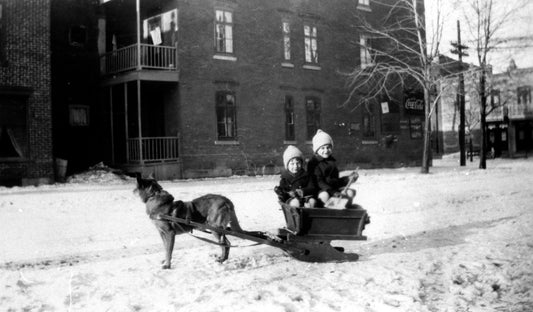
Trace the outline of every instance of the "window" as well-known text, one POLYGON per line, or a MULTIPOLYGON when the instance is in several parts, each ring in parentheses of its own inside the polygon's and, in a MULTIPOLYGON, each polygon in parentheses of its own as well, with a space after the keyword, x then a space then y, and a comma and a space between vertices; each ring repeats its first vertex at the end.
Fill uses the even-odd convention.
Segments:
POLYGON ((86 27, 82 25, 78 25, 70 27, 68 35, 69 43, 72 46, 80 47, 84 47, 88 40, 87 31, 86 27))
POLYGON ((6 96, 0 95, 0 158, 23 158, 28 146, 27 125, 27 105, 25 100, 15 97, 6 96))
POLYGON ((491 104, 492 108, 495 108, 500 106, 500 90, 494 89, 491 92, 491 104))
POLYGON ((285 140, 288 141, 293 141, 295 140, 295 136, 294 105, 292 96, 286 96, 285 99, 285 140))
POLYGON ((370 0, 358 0, 357 9, 360 10, 364 11, 371 12, 370 5, 370 0))
POLYGON ((314 97, 307 97, 306 100, 306 112, 307 134, 307 140, 311 140, 314 135, 319 128, 320 130, 320 103, 318 99, 314 97))
POLYGON ((411 116, 409 120, 410 134, 411 139, 422 139, 423 137, 423 126, 421 117, 417 116, 411 116))
POLYGON ((364 107, 363 118, 362 122, 363 128, 363 137, 368 138, 374 138, 375 136, 375 118, 373 106, 368 103, 366 103, 364 107))
POLYGON ((88 126, 89 124, 89 106, 81 105, 73 105, 69 106, 69 124, 72 126, 88 126))
POLYGON ((375 56, 372 50, 371 39, 368 35, 362 34, 360 36, 360 56, 361 68, 367 68, 367 67, 375 65, 375 56))
POLYGON ((318 64, 317 38, 317 28, 314 26, 304 25, 304 33, 305 55, 305 62, 309 63, 318 64))
POLYGON ((517 100, 518 104, 530 104, 531 102, 531 88, 528 86, 517 87, 517 100))
POLYGON ((216 106, 217 128, 217 136, 219 140, 236 140, 236 111, 235 94, 231 92, 224 91, 216 92, 216 106))
POLYGON ((284 22, 282 23, 283 37, 284 59, 287 61, 291 61, 291 51, 290 32, 290 26, 288 22, 284 22))
POLYGON ((145 41, 154 45, 159 45, 174 46, 176 43, 176 33, 178 29, 178 9, 174 9, 168 11, 161 14, 151 16, 143 20, 143 38, 145 41))
POLYGON ((233 13, 229 11, 221 10, 216 10, 215 15, 216 15, 215 28, 215 48, 217 53, 224 53, 233 54, 233 13))

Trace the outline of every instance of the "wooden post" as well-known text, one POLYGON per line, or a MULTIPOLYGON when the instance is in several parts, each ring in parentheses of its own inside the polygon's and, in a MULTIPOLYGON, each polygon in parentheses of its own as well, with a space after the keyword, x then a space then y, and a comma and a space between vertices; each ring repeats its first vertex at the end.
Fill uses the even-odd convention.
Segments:
POLYGON ((109 86, 109 96, 110 110, 110 114, 111 140, 111 159, 113 164, 115 164, 114 144, 114 125, 113 106, 113 96, 112 86, 109 86))
POLYGON ((138 78, 137 83, 137 104, 138 124, 138 132, 139 142, 138 140, 139 148, 139 160, 141 165, 144 164, 143 156, 142 143, 142 131, 141 100, 141 82, 138 78))
POLYGON ((466 166, 465 143, 465 102, 464 71, 462 59, 463 56, 469 56, 465 51, 468 47, 464 45, 462 45, 461 40, 460 22, 461 21, 457 20, 457 43, 451 43, 454 48, 450 53, 458 54, 459 66, 460 66, 459 73, 459 85, 458 89, 459 113, 460 117, 459 130, 460 162, 460 166, 466 166))
POLYGON ((125 141, 126 149, 126 161, 128 162, 130 161, 129 150, 129 140, 128 121, 128 105, 127 86, 127 82, 125 82, 124 85, 124 100, 125 120, 125 131, 126 143, 125 141))
POLYGON ((136 0, 136 15, 137 35, 137 70, 141 70, 141 37, 140 32, 141 28, 140 21, 140 0, 136 0))

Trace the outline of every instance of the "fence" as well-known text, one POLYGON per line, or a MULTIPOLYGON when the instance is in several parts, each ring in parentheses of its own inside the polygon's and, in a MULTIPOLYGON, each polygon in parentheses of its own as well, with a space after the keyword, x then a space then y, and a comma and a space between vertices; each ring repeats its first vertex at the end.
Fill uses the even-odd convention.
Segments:
POLYGON ((128 161, 135 163, 153 162, 172 161, 178 160, 178 147, 179 141, 178 137, 144 137, 142 138, 132 138, 128 139, 128 161))

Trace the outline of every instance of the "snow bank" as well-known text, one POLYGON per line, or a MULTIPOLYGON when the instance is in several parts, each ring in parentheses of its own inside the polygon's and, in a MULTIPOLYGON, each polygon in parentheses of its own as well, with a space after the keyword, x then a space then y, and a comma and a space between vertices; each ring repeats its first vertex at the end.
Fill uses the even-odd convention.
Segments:
MULTIPOLYGON (((68 183, 41 187, 0 188, 0 227, 4 235, 0 243, 0 308, 8 311, 350 311, 533 311, 533 213, 532 209, 533 161, 527 159, 505 160, 489 160, 487 170, 477 170, 477 163, 467 163, 467 167, 457 167, 457 159, 436 160, 429 175, 418 174, 419 168, 362 170, 357 185, 358 201, 371 215, 371 223, 365 231, 369 241, 343 241, 334 243, 360 255, 360 261, 336 263, 308 263, 297 261, 277 249, 265 245, 233 248, 227 263, 217 264, 211 255, 219 252, 216 247, 183 235, 177 238, 172 270, 159 270, 163 254, 159 237, 144 213, 144 207, 133 194, 134 180, 105 174, 79 176, 68 183)), ((222 193, 233 200, 244 229, 273 231, 285 224, 272 189, 278 182, 278 176, 264 176, 180 181, 161 181, 162 185, 179 199, 188 200, 205 193, 222 193)), ((233 244, 243 246, 251 242, 230 238, 233 244)))

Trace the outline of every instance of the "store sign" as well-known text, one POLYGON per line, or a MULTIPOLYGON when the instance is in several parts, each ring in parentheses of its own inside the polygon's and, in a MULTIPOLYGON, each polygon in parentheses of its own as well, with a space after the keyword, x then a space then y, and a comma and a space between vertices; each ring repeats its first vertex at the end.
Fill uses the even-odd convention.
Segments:
POLYGON ((408 98, 405 102, 405 108, 408 110, 420 111, 424 111, 424 102, 422 99, 412 98, 408 98))

